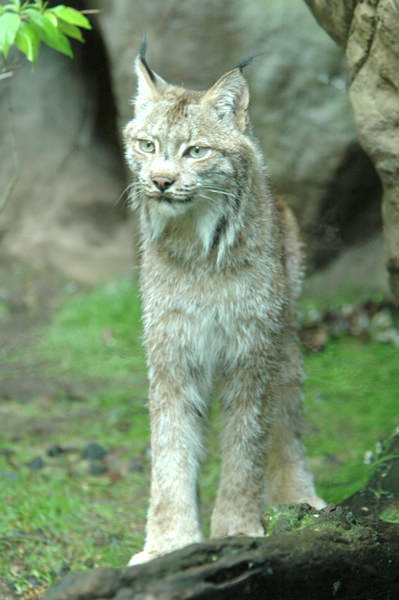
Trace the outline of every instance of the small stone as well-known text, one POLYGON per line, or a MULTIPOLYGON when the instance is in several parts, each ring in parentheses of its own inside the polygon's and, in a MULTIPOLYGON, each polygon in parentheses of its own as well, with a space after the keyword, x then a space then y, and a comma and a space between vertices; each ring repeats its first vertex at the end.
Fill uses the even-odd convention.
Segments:
POLYGON ((316 309, 310 309, 305 315, 304 320, 307 326, 308 325, 312 325, 319 324, 322 318, 322 316, 321 312, 316 309))
POLYGON ((0 449, 0 456, 10 457, 11 456, 15 454, 15 452, 13 449, 9 448, 2 448, 4 449, 0 449))
POLYGON ((47 451, 47 455, 50 457, 57 457, 63 454, 64 454, 65 450, 60 446, 56 444, 54 444, 48 448, 47 451))
POLYGON ((144 469, 142 463, 139 459, 133 459, 128 465, 127 469, 128 473, 139 473, 143 472, 144 469))
POLYGON ((95 442, 91 442, 85 446, 82 452, 82 458, 90 460, 98 460, 103 458, 107 455, 107 451, 99 444, 95 442))
POLYGON ((3 479, 10 483, 16 482, 18 478, 18 474, 16 472, 12 471, 3 471, 5 472, 0 472, 0 479, 3 479))
POLYGON ((90 474, 96 476, 101 475, 107 472, 108 471, 108 467, 105 463, 100 460, 91 460, 90 463, 90 474))
POLYGON ((374 340, 380 343, 392 343, 395 347, 399 347, 399 330, 392 328, 384 331, 377 331, 374 335, 374 340))
POLYGON ((355 525, 356 523, 356 519, 354 514, 352 514, 354 513, 350 511, 346 513, 345 518, 346 522, 350 525, 355 525))
POLYGON ((40 583, 38 579, 35 576, 29 575, 26 578, 26 579, 29 583, 32 588, 33 586, 33 589, 36 589, 40 587, 40 583))
POLYGON ((43 458, 40 456, 36 456, 36 457, 26 463, 29 468, 33 470, 39 470, 43 468, 45 463, 44 462, 43 458))
POLYGON ((350 317, 352 314, 354 310, 354 306, 350 304, 346 304, 341 308, 341 312, 344 317, 350 317))
POLYGON ((392 326, 392 316, 388 310, 382 310, 375 314, 371 320, 371 327, 374 329, 386 329, 392 326))
POLYGON ((58 574, 60 575, 58 576, 64 576, 70 573, 71 569, 70 565, 64 563, 61 567, 61 568, 58 574))
POLYGON ((366 313, 362 312, 360 314, 356 316, 355 323, 356 326, 361 329, 365 329, 369 327, 370 325, 370 319, 366 313))

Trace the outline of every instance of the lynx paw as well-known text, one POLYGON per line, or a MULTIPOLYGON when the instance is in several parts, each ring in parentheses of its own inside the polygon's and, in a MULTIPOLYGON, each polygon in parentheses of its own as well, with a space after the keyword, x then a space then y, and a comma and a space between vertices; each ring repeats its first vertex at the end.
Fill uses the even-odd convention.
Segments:
POLYGON ((247 520, 240 517, 233 518, 231 515, 227 518, 219 515, 213 518, 211 528, 211 537, 215 538, 231 536, 239 536, 243 535, 253 537, 259 537, 264 536, 264 529, 259 519, 255 519, 247 520))
POLYGON ((321 498, 317 496, 315 496, 306 502, 318 510, 320 510, 326 507, 327 505, 325 501, 321 498))
POLYGON ((142 551, 132 556, 128 564, 128 566, 132 566, 145 563, 161 555, 162 554, 160 554, 156 552, 146 551, 142 551))

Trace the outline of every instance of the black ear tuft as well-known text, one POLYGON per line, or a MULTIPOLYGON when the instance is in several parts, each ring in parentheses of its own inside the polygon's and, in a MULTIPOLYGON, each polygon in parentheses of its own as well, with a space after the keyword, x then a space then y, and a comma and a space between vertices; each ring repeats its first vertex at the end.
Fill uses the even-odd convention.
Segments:
POLYGON ((254 54, 250 55, 249 55, 240 61, 234 68, 236 68, 240 70, 241 73, 245 67, 246 68, 255 58, 256 58, 262 54, 264 53, 262 52, 254 54))
POLYGON ((141 60, 143 65, 145 68, 152 82, 155 82, 155 77, 146 60, 147 42, 146 33, 144 33, 140 47, 139 54, 141 60))
POLYGON ((146 33, 144 33, 143 36, 140 47, 139 54, 142 60, 145 60, 145 57, 147 49, 147 42, 146 33))

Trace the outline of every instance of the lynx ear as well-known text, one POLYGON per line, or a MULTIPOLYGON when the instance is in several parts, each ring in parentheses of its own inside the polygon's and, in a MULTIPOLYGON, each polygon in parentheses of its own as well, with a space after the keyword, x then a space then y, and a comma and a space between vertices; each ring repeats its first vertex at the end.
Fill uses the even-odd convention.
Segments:
POLYGON ((168 86, 167 82, 158 75, 149 67, 145 57, 146 49, 146 41, 144 37, 140 50, 135 63, 137 79, 137 93, 135 98, 133 101, 137 111, 150 103, 156 102, 161 96, 163 92, 168 86))
POLYGON ((249 91, 246 81, 241 73, 240 66, 223 75, 206 93, 202 99, 201 103, 213 105, 221 119, 233 119, 237 127, 243 132, 246 130, 248 119, 249 91))

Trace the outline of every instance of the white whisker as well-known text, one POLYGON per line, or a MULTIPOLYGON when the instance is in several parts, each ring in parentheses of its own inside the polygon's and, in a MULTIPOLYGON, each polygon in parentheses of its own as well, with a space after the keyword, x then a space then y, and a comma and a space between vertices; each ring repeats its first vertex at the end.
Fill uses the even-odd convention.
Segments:
POLYGON ((129 200, 130 191, 134 185, 134 181, 133 183, 128 184, 122 191, 119 196, 117 202, 116 200, 114 206, 117 206, 121 204, 123 205, 125 202, 125 197, 127 200, 127 204, 129 200))
POLYGON ((208 186, 204 186, 201 188, 201 192, 203 190, 209 192, 216 193, 214 194, 219 194, 226 197, 232 198, 236 197, 234 193, 226 190, 227 189, 220 189, 213 187, 208 186))

